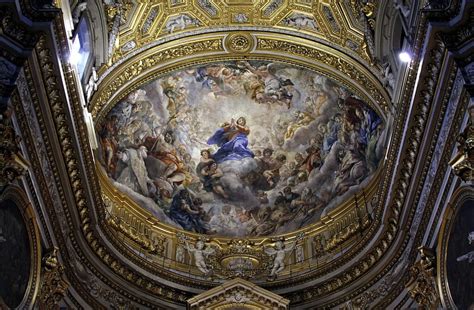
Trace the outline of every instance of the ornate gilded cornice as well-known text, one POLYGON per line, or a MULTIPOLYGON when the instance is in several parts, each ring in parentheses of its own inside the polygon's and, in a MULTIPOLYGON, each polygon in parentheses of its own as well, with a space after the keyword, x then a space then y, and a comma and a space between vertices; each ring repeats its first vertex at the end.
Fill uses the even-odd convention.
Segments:
POLYGON ((455 156, 449 163, 453 169, 454 174, 458 176, 465 182, 469 183, 474 181, 474 107, 469 108, 469 118, 467 126, 464 130, 459 136, 457 140, 458 144, 458 151, 455 156))
POLYGON ((52 7, 48 8, 36 8, 28 1, 21 1, 18 2, 19 6, 17 8, 17 3, 13 1, 3 1, 0 5, 0 9, 2 12, 0 19, 0 36, 2 39, 0 43, 0 66, 1 70, 0 89, 0 110, 3 110, 4 107, 15 88, 15 82, 21 67, 27 58, 31 53, 39 38, 41 31, 46 29, 54 17, 59 14, 59 10, 52 7))
POLYGON ((95 123, 99 123, 110 109, 127 94, 156 77, 187 66, 225 60, 248 59, 269 59, 287 62, 297 65, 308 67, 331 78, 347 87, 384 115, 390 108, 390 100, 388 94, 378 79, 362 65, 350 57, 328 46, 314 44, 310 41, 289 36, 273 36, 265 33, 251 32, 242 32, 241 36, 236 36, 238 32, 228 37, 220 33, 201 35, 182 39, 177 42, 171 42, 152 48, 132 57, 102 79, 95 94, 90 102, 90 110, 95 123), (247 46, 234 48, 234 40, 238 44, 244 44, 247 46), (252 48, 247 51, 241 49, 252 48), (241 40, 245 37, 245 43, 241 40), (318 62, 313 61, 318 58, 318 62))
MULTIPOLYGON (((428 200, 424 194, 425 199, 421 199, 421 189, 418 191, 419 195, 417 199, 418 203, 426 206, 422 215, 417 215, 419 224, 416 234, 413 240, 410 256, 410 260, 413 261, 417 254, 414 246, 421 245, 424 238, 428 238, 428 240, 435 238, 436 230, 436 225, 428 226, 433 212, 436 212, 433 222, 437 223, 443 213, 445 205, 450 196, 450 192, 446 189, 439 198, 440 192, 446 177, 447 179, 444 186, 448 188, 455 185, 453 174, 450 173, 448 162, 453 150, 455 146, 455 139, 445 139, 446 143, 443 149, 438 148, 438 143, 433 142, 431 147, 432 157, 438 160, 437 170, 428 171, 428 176, 432 181, 425 184, 424 186, 429 189, 429 196, 428 200), (426 229, 430 232, 426 235, 426 229)), ((456 81, 453 87, 453 91, 450 97, 451 111, 444 121, 437 126, 446 132, 439 134, 445 137, 451 137, 456 135, 459 131, 465 111, 469 102, 469 96, 463 88, 463 82, 459 83, 462 78, 458 70, 456 81), (454 125, 449 128, 445 125, 450 123, 454 125)), ((378 306, 383 307, 387 307, 398 295, 404 288, 401 284, 393 288, 390 295, 385 298, 378 306)), ((402 283, 408 280, 408 273, 405 273, 402 283)), ((452 68, 451 71, 456 73, 456 68, 452 68)), ((449 97, 449 92, 445 94, 449 97)), ((407 240, 411 235, 407 235, 407 240)), ((446 102, 446 98, 442 101, 446 102)))
POLYGON ((19 148, 19 137, 17 136, 13 127, 11 116, 12 110, 9 106, 7 109, 0 114, 0 193, 7 186, 17 180, 26 173, 29 164, 22 155, 19 148))
POLYGON ((43 257, 42 280, 41 289, 39 295, 39 302, 38 300, 39 307, 49 309, 56 308, 64 297, 70 284, 67 280, 64 279, 64 266, 58 262, 57 252, 59 248, 54 248, 43 257))
POLYGON ((434 309, 438 307, 440 303, 440 301, 435 282, 436 272, 436 264, 435 253, 431 249, 424 247, 419 247, 418 250, 420 254, 420 259, 409 269, 410 279, 406 284, 410 297, 423 309, 434 309))

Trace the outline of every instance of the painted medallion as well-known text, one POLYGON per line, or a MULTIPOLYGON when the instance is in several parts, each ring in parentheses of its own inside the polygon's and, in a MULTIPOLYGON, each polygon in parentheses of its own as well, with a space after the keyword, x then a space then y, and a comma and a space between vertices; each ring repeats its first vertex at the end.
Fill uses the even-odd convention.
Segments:
POLYGON ((10 309, 18 307, 21 303, 27 290, 30 276, 30 269, 31 263, 30 254, 30 244, 27 229, 22 215, 16 204, 10 200, 5 200, 0 202, 0 309, 10 309))
POLYGON ((472 293, 474 290, 474 200, 468 200, 463 205, 459 206, 459 210, 455 219, 449 236, 446 265, 449 288, 452 299, 458 309, 474 309, 474 298, 472 293))

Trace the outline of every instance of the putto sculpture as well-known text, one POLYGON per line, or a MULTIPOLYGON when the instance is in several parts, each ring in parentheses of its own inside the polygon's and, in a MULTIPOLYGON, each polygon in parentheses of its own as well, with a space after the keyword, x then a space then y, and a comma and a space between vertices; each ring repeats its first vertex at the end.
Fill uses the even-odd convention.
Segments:
POLYGON ((287 253, 291 253, 293 251, 299 240, 303 239, 303 233, 296 238, 295 242, 285 244, 282 240, 276 241, 274 246, 270 247, 264 248, 265 253, 271 256, 274 256, 273 262, 273 266, 268 277, 268 280, 272 280, 276 279, 277 275, 286 267, 284 261, 286 257, 287 253))
POLYGON ((212 270, 206 263, 206 259, 211 255, 215 253, 215 250, 210 246, 206 246, 203 240, 198 240, 195 245, 190 244, 184 239, 186 250, 193 256, 195 261, 195 265, 203 274, 207 276, 211 274, 212 270))

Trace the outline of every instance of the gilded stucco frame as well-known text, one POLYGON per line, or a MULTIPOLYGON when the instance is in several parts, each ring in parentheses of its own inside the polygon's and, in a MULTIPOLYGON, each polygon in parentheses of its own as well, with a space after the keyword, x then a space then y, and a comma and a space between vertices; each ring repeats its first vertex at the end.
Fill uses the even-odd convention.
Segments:
MULTIPOLYGON (((101 78, 101 82, 90 104, 90 109, 97 131, 107 114, 123 97, 142 86, 170 72, 192 66, 220 61, 239 60, 262 60, 283 62, 299 67, 303 67, 330 78, 347 88, 366 102, 381 116, 387 125, 388 113, 391 107, 389 96, 379 79, 362 63, 332 47, 294 36, 269 34, 265 32, 237 31, 225 34, 217 32, 192 36, 168 42, 144 51, 128 59, 122 64, 101 78)), ((142 227, 148 236, 142 236, 131 226, 132 233, 115 221, 105 221, 111 226, 125 235, 127 244, 136 249, 149 247, 154 241, 149 237, 154 234, 167 241, 168 255, 172 256, 178 244, 177 233, 184 234, 192 241, 201 238, 197 234, 186 232, 152 220, 151 214, 140 207, 125 195, 116 190, 107 179, 99 164, 95 163, 102 191, 102 197, 109 211, 119 209, 133 219, 133 223, 138 222, 137 227, 142 227)), ((319 221, 309 225, 298 231, 278 236, 287 240, 294 240, 299 233, 304 232, 307 250, 312 239, 316 234, 329 233, 329 226, 345 221, 347 227, 348 222, 355 221, 354 212, 355 198, 350 198, 319 221)), ((383 169, 379 169, 367 187, 365 200, 370 201, 375 197, 383 169)), ((219 247, 225 247, 232 239, 211 236, 219 247)), ((190 266, 175 264, 167 264, 163 261, 159 265, 177 269, 189 270, 190 266)), ((337 246, 347 248, 356 242, 355 237, 350 240, 340 240, 337 246)), ((247 238, 260 245, 274 237, 247 238)), ((303 270, 303 265, 296 268, 296 270, 303 270)), ((310 256, 309 249, 305 256, 310 256)))

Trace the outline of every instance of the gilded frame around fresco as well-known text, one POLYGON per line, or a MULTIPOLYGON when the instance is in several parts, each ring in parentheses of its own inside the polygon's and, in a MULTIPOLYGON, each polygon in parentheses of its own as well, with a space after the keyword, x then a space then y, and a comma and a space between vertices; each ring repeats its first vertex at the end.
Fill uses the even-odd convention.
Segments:
MULTIPOLYGON (((100 126, 108 112, 126 95, 153 80, 170 72, 191 66, 211 63, 218 61, 241 60, 267 60, 288 63, 295 66, 307 68, 313 71, 326 76, 346 87, 370 105, 387 123, 390 100, 387 92, 376 76, 362 64, 347 55, 328 46, 314 43, 302 38, 258 32, 237 31, 225 35, 221 33, 198 35, 181 39, 177 42, 169 42, 142 52, 126 60, 121 66, 101 77, 101 82, 90 104, 90 108, 96 129, 100 126)), ((96 164, 96 169, 102 189, 103 200, 108 207, 109 214, 116 215, 117 210, 127 213, 127 217, 133 219, 132 223, 108 217, 107 224, 125 235, 128 245, 138 250, 145 248, 151 251, 157 250, 153 243, 158 242, 163 250, 163 257, 172 256, 178 245, 177 233, 183 234, 191 240, 200 239, 198 235, 187 232, 179 232, 175 229, 152 220, 151 215, 113 188, 101 170, 100 166, 96 164), (168 244, 164 245, 161 239, 166 239, 168 244), (159 237, 157 242, 152 236, 159 237)), ((338 226, 361 225, 353 207, 356 203, 353 198, 349 199, 323 219, 306 227, 300 231, 278 236, 287 240, 294 240, 298 234, 304 231, 305 257, 311 256, 309 248, 312 239, 318 234, 337 234, 330 230, 338 226)), ((381 168, 365 190, 365 201, 370 201, 375 197, 381 174, 381 168)), ((334 248, 349 247, 355 242, 354 237, 335 240, 334 248)), ((251 238, 255 245, 270 241, 269 237, 251 238)), ((231 241, 227 238, 213 238, 223 248, 231 241)), ((189 265, 182 266, 175 264, 170 268, 189 270, 189 265)), ((362 225, 365 229, 370 223, 368 214, 366 214, 368 221, 362 225)), ((163 260, 160 264, 166 265, 163 260)))
POLYGON ((41 242, 36 217, 27 197, 25 193, 17 186, 10 185, 0 196, 0 201, 9 200, 15 203, 21 214, 25 225, 28 236, 30 253, 30 258, 31 260, 28 284, 22 300, 20 304, 17 308, 20 309, 33 309, 39 290, 41 277, 40 275, 41 269, 41 242))
POLYGON ((442 220, 441 228, 438 236, 437 255, 437 283, 442 305, 443 308, 450 309, 457 309, 452 297, 449 286, 447 272, 447 255, 449 240, 456 218, 463 203, 469 200, 474 201, 474 187, 467 185, 461 187, 454 193, 450 203, 448 205, 442 220))

